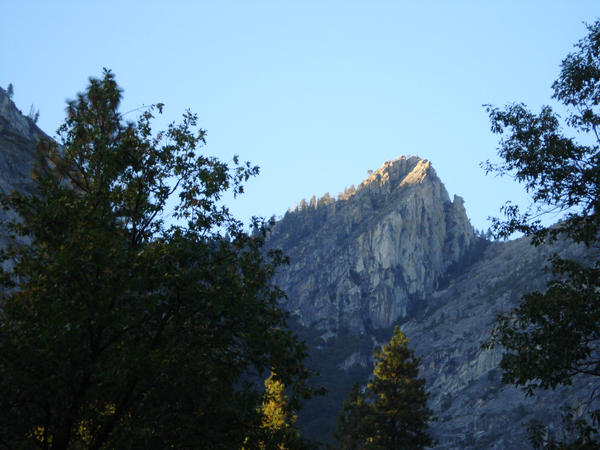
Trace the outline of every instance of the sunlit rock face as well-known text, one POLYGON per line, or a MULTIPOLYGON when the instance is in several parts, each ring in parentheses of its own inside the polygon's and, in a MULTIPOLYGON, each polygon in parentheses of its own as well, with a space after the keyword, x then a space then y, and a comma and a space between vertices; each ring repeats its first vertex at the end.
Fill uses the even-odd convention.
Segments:
POLYGON ((435 290, 447 270, 467 253, 475 238, 460 196, 451 200, 429 161, 413 156, 389 161, 363 181, 355 191, 348 192, 336 200, 325 198, 287 214, 277 225, 269 239, 269 246, 282 248, 290 258, 290 265, 279 272, 276 281, 288 294, 289 302, 286 307, 303 325, 336 332, 341 329, 362 332, 369 329, 387 327, 399 319, 409 316, 411 310, 422 308, 428 294, 435 290))

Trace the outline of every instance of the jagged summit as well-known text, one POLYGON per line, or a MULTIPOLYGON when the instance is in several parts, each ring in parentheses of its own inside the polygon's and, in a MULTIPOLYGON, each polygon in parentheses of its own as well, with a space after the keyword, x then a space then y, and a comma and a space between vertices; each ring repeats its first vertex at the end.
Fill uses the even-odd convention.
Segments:
MULTIPOLYGON (((304 199, 293 209, 287 211, 291 212, 306 211, 341 201, 345 201, 355 196, 362 197, 368 196, 377 201, 375 197, 388 196, 394 192, 412 186, 429 183, 433 186, 440 186, 439 192, 444 201, 449 201, 448 194, 429 160, 414 156, 401 156, 396 159, 387 161, 376 171, 369 171, 369 176, 356 187, 347 188, 335 198, 327 193, 318 200, 315 195, 310 201, 304 199)), ((341 207, 338 202, 336 208, 341 207)), ((458 198, 462 203, 462 198, 458 198)))
POLYGON ((378 169, 369 175, 357 188, 356 193, 360 195, 368 195, 372 198, 381 197, 388 197, 391 195, 406 195, 406 188, 414 188, 421 190, 425 193, 429 190, 435 191, 434 195, 439 195, 439 200, 446 202, 449 201, 448 193, 429 160, 421 158, 417 156, 401 156, 395 160, 387 161, 378 169))
POLYGON ((281 248, 290 256, 291 265, 279 273, 277 281, 289 295, 288 307, 303 325, 313 325, 331 332, 341 329, 349 329, 360 332, 372 328, 386 327, 409 315, 435 289, 449 267, 458 262, 468 251, 475 238, 460 196, 450 201, 447 191, 428 160, 413 156, 389 161, 367 178, 356 191, 335 201, 329 198, 305 204, 295 211, 287 214, 276 226, 269 238, 268 246, 281 248))
POLYGON ((425 178, 429 175, 437 178, 435 171, 427 159, 423 159, 417 156, 400 156, 399 158, 386 162, 359 185, 358 190, 367 188, 374 183, 379 186, 388 185, 393 189, 406 185, 422 183, 425 178))

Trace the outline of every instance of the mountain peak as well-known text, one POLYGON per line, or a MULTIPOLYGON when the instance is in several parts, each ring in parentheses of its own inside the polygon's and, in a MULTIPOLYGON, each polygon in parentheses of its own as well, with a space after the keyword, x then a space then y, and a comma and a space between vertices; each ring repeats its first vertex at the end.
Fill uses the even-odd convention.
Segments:
POLYGON ((395 160, 387 161, 378 169, 370 174, 357 188, 356 193, 360 196, 366 195, 373 198, 385 198, 396 194, 402 196, 406 194, 404 190, 408 188, 414 188, 413 192, 419 192, 424 195, 433 190, 437 193, 441 201, 446 202, 450 201, 448 194, 443 184, 437 175, 429 160, 415 156, 401 156, 395 160))
POLYGON ((385 328, 399 320, 409 317, 412 310, 424 302, 451 266, 461 260, 474 241, 475 235, 466 215, 461 198, 450 201, 447 191, 428 160, 413 156, 403 156, 395 160, 388 161, 361 183, 356 191, 337 201, 317 201, 306 204, 286 215, 276 226, 270 235, 268 244, 270 248, 280 248, 290 256, 291 266, 278 274, 277 283, 285 287, 289 297, 288 309, 303 324, 334 332, 345 329, 361 332, 370 328, 385 328))
POLYGON ((387 161, 378 169, 372 173, 359 185, 359 189, 364 188, 372 184, 381 186, 387 184, 393 189, 397 187, 409 184, 417 184, 422 182, 430 172, 433 176, 437 177, 429 161, 416 156, 401 156, 395 160, 387 161))
POLYGON ((401 181, 399 186, 407 185, 418 184, 422 183, 425 178, 432 169, 429 160, 419 160, 415 166, 403 180, 401 181))

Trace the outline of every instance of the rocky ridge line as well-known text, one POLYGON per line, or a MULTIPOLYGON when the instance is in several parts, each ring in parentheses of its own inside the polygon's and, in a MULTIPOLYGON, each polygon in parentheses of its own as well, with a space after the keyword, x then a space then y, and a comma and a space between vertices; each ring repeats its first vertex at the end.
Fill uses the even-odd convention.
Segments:
POLYGON ((287 308, 303 324, 336 333, 341 329, 349 329, 356 332, 386 327, 410 314, 411 310, 421 308, 428 294, 436 288, 448 269, 458 263, 476 241, 475 235, 466 215, 462 199, 456 196, 452 202, 429 161, 413 156, 389 161, 367 178, 352 195, 345 199, 288 213, 276 226, 268 241, 269 246, 282 248, 291 258, 290 266, 279 273, 276 281, 288 293, 289 301, 287 308))

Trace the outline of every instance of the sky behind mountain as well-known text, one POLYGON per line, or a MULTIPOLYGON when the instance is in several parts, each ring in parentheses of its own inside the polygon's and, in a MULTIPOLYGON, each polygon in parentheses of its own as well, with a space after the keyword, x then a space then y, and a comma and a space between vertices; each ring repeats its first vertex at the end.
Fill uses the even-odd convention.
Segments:
POLYGON ((352 184, 357 185, 374 169, 401 155, 417 155, 429 159, 450 193, 462 196, 474 227, 484 230, 505 200, 525 201, 522 186, 484 174, 478 163, 495 156, 498 137, 492 134, 483 104, 503 105, 513 101, 526 102, 533 110, 551 102, 551 85, 558 75, 560 62, 587 33, 584 22, 591 23, 600 15, 598 0, 508 1, 171 1, 87 2, 83 1, 5 1, 0 16, 0 87, 13 83, 15 104, 26 114, 32 105, 40 112, 38 125, 52 137, 64 117, 65 101, 84 89, 90 76, 101 76, 103 66, 112 70, 124 91, 123 112, 161 101, 167 106, 160 126, 177 119, 187 107, 198 114, 200 126, 208 131, 207 153, 229 162, 234 154, 261 166, 261 176, 249 182, 246 194, 230 204, 237 217, 281 215, 305 198, 329 192, 333 197, 352 184))

